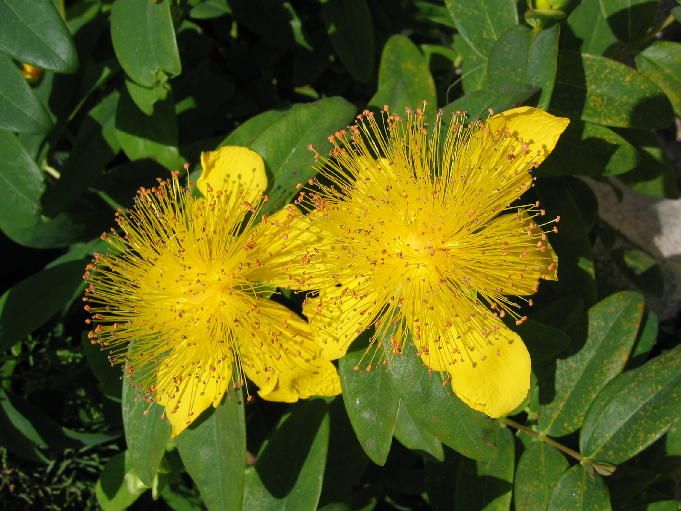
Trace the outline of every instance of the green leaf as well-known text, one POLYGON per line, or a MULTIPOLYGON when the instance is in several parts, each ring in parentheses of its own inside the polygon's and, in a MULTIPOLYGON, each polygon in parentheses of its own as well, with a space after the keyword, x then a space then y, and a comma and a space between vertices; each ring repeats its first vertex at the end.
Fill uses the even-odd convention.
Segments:
POLYGON ((176 439, 177 448, 187 471, 199 489, 203 502, 209 510, 241 510, 244 490, 244 471, 246 460, 246 431, 242 393, 230 390, 224 397, 222 401, 215 409, 211 409, 200 417, 176 439))
POLYGON ((189 14, 190 17, 194 19, 211 19, 223 16, 232 12, 226 0, 203 0, 202 2, 192 8, 189 14))
POLYGON ((78 56, 71 36, 53 2, 49 0, 0 0, 0 51, 10 54, 15 59, 54 71, 68 73, 74 72, 78 67, 78 56))
POLYGON ((512 329, 519 334, 528 349, 533 364, 540 363, 554 358, 561 353, 571 344, 571 337, 561 330, 534 320, 529 319, 518 326, 512 324, 512 329))
POLYGON ((83 332, 81 339, 81 344, 82 348, 91 370, 97 380, 97 387, 104 395, 113 400, 120 401, 122 394, 122 368, 119 366, 112 366, 108 359, 108 354, 90 341, 87 336, 87 332, 83 332))
POLYGON ((167 440, 170 436, 170 424, 162 417, 164 410, 160 405, 146 400, 131 384, 127 376, 123 381, 122 406, 123 421, 128 449, 130 466, 145 485, 151 486, 155 476, 158 472, 166 447, 167 440))
POLYGON ((343 401, 352 426, 362 447, 371 460, 378 465, 384 465, 391 447, 391 443, 400 401, 399 397, 393 385, 392 378, 386 367, 381 364, 367 372, 361 362, 368 350, 374 350, 374 347, 367 348, 367 342, 360 342, 359 346, 348 352, 339 362, 339 372, 341 381, 343 401))
POLYGON ((136 83, 130 80, 125 80, 125 86, 128 93, 138 109, 148 116, 154 115, 154 105, 160 100, 165 100, 168 96, 169 90, 166 84, 157 86, 150 88, 136 84, 136 83))
POLYGON ((628 127, 640 129, 654 129, 663 128, 673 123, 673 111, 668 99, 660 88, 637 71, 616 61, 595 55, 583 54, 567 51, 560 51, 558 61, 558 71, 555 88, 551 103, 551 110, 556 113, 598 124, 617 127, 628 127))
POLYGON ((573 120, 562 135, 556 148, 539 168, 538 175, 571 175, 600 176, 617 175, 632 171, 639 163, 639 153, 628 140, 609 128, 595 124, 573 120))
POLYGON ((385 339, 379 341, 383 343, 388 359, 387 367, 393 378, 394 385, 413 417, 422 429, 430 433, 439 441, 470 458, 488 461, 496 455, 495 440, 495 423, 481 413, 475 411, 462 402, 453 392, 450 385, 443 384, 444 378, 442 374, 427 369, 417 354, 413 344, 410 340, 401 354, 392 354, 388 334, 385 339))
POLYGON ((513 0, 490 0, 483 2, 476 0, 445 0, 456 29, 477 52, 482 55, 488 55, 495 41, 509 28, 518 24, 518 18, 516 4, 513 0))
POLYGON ((374 68, 374 37, 372 16, 366 0, 326 0, 322 5, 322 18, 332 45, 339 59, 354 78, 361 82, 369 82, 373 76, 374 68))
POLYGON ((512 495, 515 454, 514 438, 510 431, 504 427, 497 426, 496 437, 496 455, 493 459, 486 461, 475 461, 464 458, 460 460, 457 475, 455 493, 455 509, 474 509, 484 511, 502 511, 510 509, 512 495))
POLYGON ((422 452, 427 454, 436 460, 443 461, 445 456, 442 445, 438 439, 431 433, 420 426, 409 410, 405 403, 400 403, 397 415, 394 434, 396 439, 403 445, 409 449, 422 452))
POLYGON ((392 111, 401 114, 407 106, 414 109, 422 107, 424 99, 429 104, 435 106, 437 101, 435 86, 427 64, 418 47, 403 35, 394 35, 389 38, 384 47, 382 54, 379 68, 378 89, 375 95, 370 99, 369 104, 378 108, 388 105, 392 111))
POLYGON ((111 9, 111 36, 116 57, 128 76, 140 85, 152 87, 167 80, 166 75, 175 76, 181 73, 181 66, 170 9, 170 0, 147 1, 129 0, 116 0, 111 9))
POLYGON ((556 25, 535 35, 529 28, 520 25, 514 26, 507 30, 496 42, 490 51, 487 63, 487 82, 489 87, 503 90, 509 86, 518 88, 527 87, 535 87, 541 90, 537 106, 543 109, 548 108, 553 90, 557 71, 558 40, 560 32, 560 26, 556 25))
POLYGON ((562 453, 555 448, 543 442, 536 442, 529 445, 522 454, 519 460, 514 482, 514 501, 516 511, 531 511, 547 509, 554 489, 569 465, 562 453))
POLYGON ((238 23, 243 25, 266 41, 275 48, 291 48, 295 45, 295 41, 292 26, 291 13, 280 0, 229 0, 229 4, 233 12, 234 17, 238 23))
POLYGON ((658 8, 658 0, 582 0, 566 20, 576 40, 573 46, 585 53, 616 56, 624 50, 624 43, 636 41, 644 37, 654 21, 658 8))
POLYGON ((651 255, 643 250, 635 247, 620 247, 611 251, 610 255, 620 269, 630 281, 634 283, 639 289, 658 297, 663 295, 665 284, 665 276, 662 269, 651 255))
POLYGON ((559 257, 558 282, 545 284, 559 289, 561 294, 579 294, 583 299, 585 304, 590 305, 596 300, 595 272, 591 245, 588 236, 588 219, 584 219, 583 212, 570 187, 571 180, 559 179, 538 179, 536 186, 537 193, 541 201, 542 207, 546 210, 548 219, 560 216, 559 231, 558 235, 550 236, 549 241, 559 257))
POLYGON ((121 511, 126 509, 136 501, 142 493, 146 491, 147 487, 135 474, 132 469, 129 459, 129 451, 125 451, 117 454, 110 459, 105 466, 100 477, 95 486, 95 493, 98 503, 104 511, 121 511))
POLYGON ((671 103, 677 116, 681 116, 681 43, 665 41, 657 41, 636 56, 636 65, 640 72, 656 84, 665 92, 671 103))
POLYGON ((574 348, 569 357, 557 360, 555 374, 555 394, 550 402, 541 406, 539 416, 539 427, 545 434, 553 436, 563 436, 577 430, 581 425, 589 406, 600 390, 623 369, 636 339, 643 312, 644 301, 638 293, 623 291, 612 295, 590 308, 588 315, 588 335, 583 346, 574 348))
POLYGON ((652 131, 636 130, 621 130, 620 134, 636 147, 640 156, 640 160, 636 168, 628 173, 618 176, 618 179, 636 191, 645 195, 675 199, 679 197, 679 188, 675 175, 675 170, 664 149, 661 145, 656 134, 652 131))
POLYGON ((39 220, 40 198, 45 187, 41 171, 14 134, 0 129, 0 152, 3 156, 3 164, 0 172, 0 227, 4 231, 28 227, 39 220))
POLYGON ((601 477, 596 474, 591 475, 580 465, 575 465, 566 472, 561 478, 553 492, 549 506, 547 511, 611 511, 609 492, 601 477))
POLYGON ((171 94, 167 99, 155 103, 153 115, 149 116, 140 111, 127 93, 121 93, 116 113, 116 137, 124 153, 132 160, 147 158, 151 158, 169 169, 178 169, 183 162, 178 150, 177 119, 171 94))
POLYGON ((654 312, 646 310, 643 325, 640 330, 639 335, 632 351, 630 359, 624 369, 632 369, 641 366, 647 360, 652 349, 656 345, 659 328, 659 318, 654 312))
POLYGON ((327 140, 328 135, 346 126, 354 117, 355 107, 342 98, 332 97, 306 104, 295 105, 285 112, 276 111, 266 112, 249 120, 228 136, 220 145, 246 145, 260 154, 266 162, 270 184, 268 191, 269 199, 265 213, 274 212, 289 202, 298 193, 296 183, 304 183, 316 174, 312 168, 313 154, 306 148, 311 144, 322 154, 331 147, 327 140))
POLYGON ((13 62, 6 55, 0 54, 0 129, 18 132, 31 133, 45 133, 51 128, 52 122, 47 112, 13 62))
POLYGON ((54 315, 61 310, 83 284, 82 278, 85 262, 80 260, 64 263, 41 271, 27 278, 5 292, 0 298, 0 352, 7 349, 47 322, 54 315))
POLYGON ((246 468, 243 510, 282 511, 287 510, 314 511, 317 507, 321 491, 329 438, 329 422, 326 403, 318 399, 313 399, 296 405, 291 413, 285 416, 258 457, 255 466, 246 468))
POLYGON ((485 86, 487 79, 486 73, 487 71, 487 56, 479 53, 459 34, 455 34, 453 40, 453 48, 462 60, 461 65, 461 81, 463 89, 466 94, 470 94, 481 89, 485 86))
POLYGON ((62 211, 71 204, 89 187, 101 179, 102 172, 108 163, 118 154, 120 147, 115 131, 115 120, 119 98, 119 94, 114 91, 91 109, 78 130, 72 149, 56 183, 48 188, 43 199, 44 211, 46 215, 53 215, 62 211))
POLYGON ((467 94, 448 104, 442 110, 446 115, 450 115, 458 110, 465 111, 468 115, 467 120, 485 119, 489 114, 490 107, 495 112, 501 112, 513 107, 525 101, 537 92, 536 88, 523 87, 519 88, 508 88, 503 90, 483 89, 467 94))
POLYGON ((616 464, 623 463, 647 447, 660 437, 676 422, 681 418, 681 410, 678 405, 681 400, 681 347, 677 347, 649 361, 641 367, 621 374, 604 387, 593 402, 586 415, 580 435, 580 451, 586 457, 616 464))

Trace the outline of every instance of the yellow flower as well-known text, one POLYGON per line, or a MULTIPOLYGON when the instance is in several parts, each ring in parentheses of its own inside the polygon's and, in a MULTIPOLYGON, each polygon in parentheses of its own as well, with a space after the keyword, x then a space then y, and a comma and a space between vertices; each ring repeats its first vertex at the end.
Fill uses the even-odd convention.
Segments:
POLYGON ((334 147, 328 158, 315 154, 320 176, 298 201, 312 211, 291 224, 290 232, 298 232, 298 256, 279 279, 279 284, 298 289, 318 290, 318 296, 307 300, 303 309, 327 359, 342 357, 354 339, 367 328, 375 326, 375 339, 390 339, 393 353, 400 353, 410 337, 427 368, 449 373, 454 392, 471 407, 496 418, 510 412, 525 399, 530 383, 530 357, 521 339, 503 323, 502 317, 521 323, 525 319, 517 302, 537 291, 538 279, 556 279, 557 261, 542 227, 559 221, 555 218, 539 226, 535 221, 544 214, 537 204, 516 206, 515 202, 532 184, 531 170, 550 153, 569 121, 532 108, 520 107, 467 126, 463 113, 454 114, 448 123, 439 112, 430 126, 423 111, 407 112, 405 120, 385 109, 379 116, 365 110, 355 125, 328 138, 334 147))
POLYGON ((269 268, 260 261, 277 256, 277 250, 286 249, 287 212, 278 213, 255 225, 267 185, 264 163, 254 151, 239 147, 228 147, 202 154, 203 171, 197 185, 204 198, 198 197, 194 190, 180 185, 177 173, 152 189, 140 189, 133 208, 116 216, 120 230, 104 236, 111 249, 108 255, 96 255, 84 274, 88 284, 85 300, 95 326, 90 339, 109 350, 111 363, 122 363, 130 380, 148 399, 164 406, 175 437, 211 404, 216 407, 230 385, 243 386, 245 376, 258 386, 260 396, 267 400, 291 402, 314 395, 336 395, 341 389, 333 363, 319 359, 320 349, 311 336, 308 324, 288 309, 268 298, 275 288, 268 283, 269 268))

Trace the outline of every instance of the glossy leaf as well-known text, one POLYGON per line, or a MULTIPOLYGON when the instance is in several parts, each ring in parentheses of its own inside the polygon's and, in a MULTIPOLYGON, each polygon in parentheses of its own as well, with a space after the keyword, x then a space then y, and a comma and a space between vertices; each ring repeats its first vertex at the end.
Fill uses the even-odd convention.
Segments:
POLYGON ((485 119, 489 114, 490 107, 495 112, 501 112, 523 103, 536 93, 538 89, 527 87, 521 87, 519 88, 507 88, 503 90, 487 89, 478 90, 463 96, 445 106, 442 110, 447 116, 459 110, 468 113, 467 120, 485 119))
POLYGON ((178 150, 177 120, 171 95, 166 100, 155 103, 153 115, 149 116, 140 111, 127 93, 123 93, 118 102, 115 124, 116 128, 116 137, 124 153, 132 160, 147 158, 151 158, 171 170, 179 168, 183 162, 178 150))
POLYGON ((555 81, 557 69, 558 41, 560 30, 560 25, 556 25, 535 35, 529 28, 520 25, 514 26, 507 30, 495 43, 488 56, 487 67, 487 82, 489 87, 504 90, 509 86, 518 88, 527 87, 535 87, 541 90, 537 104, 539 108, 546 109, 549 105, 555 81))
POLYGON ((681 43, 665 41, 657 41, 636 56, 636 65, 640 72, 656 84, 665 92, 671 103, 677 116, 681 116, 681 43))
POLYGON ((243 510, 256 509, 260 511, 282 511, 286 510, 315 511, 320 497, 329 439, 329 422, 326 403, 318 399, 303 402, 296 406, 291 413, 285 416, 258 457, 256 464, 246 470, 243 510))
POLYGON ((26 133, 46 133, 53 123, 45 109, 20 73, 18 69, 11 59, 5 55, 0 54, 0 129, 26 133))
POLYGON ((420 425, 409 410, 405 403, 400 403, 396 419, 394 435, 397 440, 403 445, 409 449, 427 454, 436 460, 443 461, 445 456, 442 445, 438 439, 431 433, 420 425))
POLYGON ((681 410, 678 405, 681 400, 681 348, 677 347, 649 361, 641 367, 620 375, 603 388, 591 405, 585 419, 580 435, 580 449, 582 454, 589 458, 616 464, 620 464, 637 454, 664 434, 669 427, 681 419, 681 410))
POLYGON ((160 466, 170 434, 170 425, 163 417, 163 408, 155 403, 148 403, 130 383, 129 378, 125 377, 123 381, 122 406, 123 421, 128 449, 130 466, 145 485, 151 486, 160 466))
POLYGON ((211 409, 200 417, 176 439, 176 445, 186 469, 198 488, 204 503, 209 510, 240 510, 243 501, 244 473, 246 458, 246 430, 242 394, 231 390, 223 398, 222 402, 215 408, 211 409))
POLYGON ((481 89, 486 85, 487 77, 487 55, 482 55, 469 44, 466 39, 459 34, 455 34, 453 40, 453 47, 462 60, 461 65, 461 81, 463 89, 466 94, 470 94, 481 89))
POLYGON ((328 135, 347 125, 352 119, 355 113, 355 107, 341 98, 333 97, 306 104, 295 105, 283 113, 278 111, 267 112, 251 119, 229 135, 221 145, 235 144, 248 146, 262 156, 267 166, 270 182, 266 212, 276 211, 289 202, 298 192, 295 184, 304 183, 314 175, 312 167, 313 154, 306 148, 311 144, 321 153, 327 152, 330 145, 327 140, 328 135))
POLYGON ((547 509, 554 489, 569 465, 563 454, 555 448, 543 442, 533 442, 525 449, 520 457, 515 477, 514 490, 515 511, 542 511, 547 509))
POLYGON ((485 461, 474 461, 462 457, 459 463, 455 492, 455 509, 475 509, 483 511, 501 511, 510 509, 512 494, 514 469, 515 465, 515 450, 513 434, 506 428, 497 426, 496 437, 496 455, 493 459, 485 461))
POLYGON ((338 57, 349 72, 355 79, 361 82, 367 82, 372 78, 374 69, 374 37, 372 17, 366 0, 328 0, 322 3, 322 18, 332 45, 338 57))
POLYGON ((611 511, 609 492, 601 477, 596 474, 590 475, 585 468, 580 465, 575 465, 562 476, 553 492, 549 506, 547 511, 611 511))
POLYGON ((509 28, 518 24, 517 6, 513 0, 493 0, 482 2, 475 0, 444 0, 457 30, 476 51, 482 55, 488 55, 495 41, 509 28))
POLYGON ((576 40, 576 46, 584 53, 616 56, 623 51, 626 43, 641 39, 646 33, 653 23, 658 9, 658 0, 583 0, 574 10, 567 19, 567 23, 573 33, 576 40))
POLYGON ((119 61, 128 76, 138 84, 148 87, 167 81, 166 75, 173 76, 180 74, 181 65, 171 16, 169 0, 150 1, 126 0, 116 0, 111 9, 111 34, 114 50, 119 61))
MULTIPOLYGON (((401 354, 385 353, 389 358, 387 367, 391 374, 395 385, 401 398, 421 428, 431 433, 436 439, 455 450, 473 459, 487 460, 495 457, 495 423, 482 414, 471 409, 456 397, 450 386, 443 384, 443 374, 429 371, 423 364, 417 355, 413 345, 410 341, 401 354)), ((387 346, 383 349, 390 351, 391 347, 387 346)))
POLYGON ((0 129, 0 151, 3 156, 3 164, 0 171, 0 227, 4 231, 20 229, 31 225, 38 221, 40 205, 39 201, 45 187, 41 171, 20 142, 14 134, 0 129))
POLYGON ((384 465, 390 449, 400 401, 399 396, 393 384, 391 375, 386 367, 381 365, 373 368, 369 371, 365 370, 366 363, 362 364, 362 359, 367 349, 372 350, 376 347, 367 348, 366 343, 361 343, 361 346, 347 353, 339 362, 339 371, 342 389, 342 398, 353 428, 362 447, 371 460, 378 465, 384 465))
POLYGON ((623 174, 631 171, 636 168, 640 160, 639 153, 628 140, 609 128, 588 122, 572 121, 561 137, 559 144, 539 169, 538 175, 567 175, 602 176, 623 174))
POLYGON ((646 310, 643 324, 640 329, 638 337, 632 351, 630 359, 625 369, 632 369, 640 366, 648 359, 649 355, 656 343, 659 331, 659 318, 653 311, 646 310))
POLYGON ((41 326, 64 307, 82 285, 82 275, 84 270, 85 262, 81 260, 64 263, 48 269, 43 270, 27 278, 5 292, 0 298, 0 351, 7 349, 41 326))
POLYGON ((415 109, 423 107, 423 100, 434 106, 437 101, 435 86, 426 62, 418 47, 406 37, 402 35, 393 35, 387 41, 382 52, 379 70, 378 89, 375 95, 370 99, 369 104, 378 108, 388 105, 392 111, 401 115, 407 107, 415 109))
POLYGON ((75 71, 78 67, 78 56, 70 33, 52 1, 48 0, 0 0, 0 51, 9 54, 16 59, 39 67, 59 72, 70 73, 75 71))
POLYGON ((661 89, 636 70, 611 59, 593 55, 561 51, 558 60, 558 71, 555 88, 551 103, 551 109, 556 113, 607 126, 646 129, 656 129, 668 126, 673 120, 673 111, 668 99, 661 89))
POLYGON ((121 511, 126 509, 136 501, 139 497, 147 488, 131 469, 129 451, 125 451, 117 454, 110 458, 104 468, 100 477, 95 486, 95 493, 98 503, 103 511, 121 511))
POLYGON ((582 347, 576 347, 568 357, 557 360, 555 375, 555 394, 551 401, 540 407, 539 426, 544 433, 553 436, 562 436, 577 430, 581 425, 590 404, 602 388, 623 369, 636 339, 643 312, 643 299, 638 293, 623 291, 612 295, 601 301, 590 309, 588 315, 588 335, 582 347))

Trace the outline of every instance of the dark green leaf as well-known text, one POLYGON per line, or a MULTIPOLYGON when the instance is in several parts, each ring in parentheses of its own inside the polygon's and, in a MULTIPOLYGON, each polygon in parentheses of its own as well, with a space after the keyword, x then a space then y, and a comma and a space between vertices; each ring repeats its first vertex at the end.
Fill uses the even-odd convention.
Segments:
MULTIPOLYGON (((495 423, 482 414, 471 409, 456 397, 449 385, 444 384, 443 375, 428 370, 416 353, 413 343, 408 342, 402 353, 393 355, 390 344, 384 347, 389 358, 387 367, 393 378, 393 382, 403 402, 407 405, 412 416, 421 428, 431 433, 436 439, 455 450, 473 459, 488 460, 495 456, 495 423)), ((387 338, 382 342, 390 343, 387 338)))
POLYGON ((116 115, 116 136, 125 154, 132 160, 150 158, 170 169, 178 169, 184 161, 179 154, 178 148, 177 121, 172 96, 155 104, 153 113, 150 117, 140 111, 127 93, 123 93, 119 99, 116 115))
POLYGON ((14 134, 0 129, 0 152, 3 156, 3 163, 0 174, 0 227, 3 231, 23 229, 37 222, 39 218, 40 198, 44 189, 43 177, 41 171, 14 134))
POLYGON ((367 82, 371 80, 374 70, 374 38, 372 17, 366 0, 328 0, 322 3, 322 17, 331 43, 338 57, 353 77, 360 82, 367 82))
MULTIPOLYGON (((30 88, 26 81, 10 58, 0 53, 0 129, 28 133, 45 133, 50 129, 52 122, 47 112, 30 88)), ((0 7, 3 1, 0 0, 0 7)))
POLYGON ((681 400, 681 347, 677 347, 649 361, 641 367, 620 375, 604 387, 593 402, 585 418, 580 435, 580 451, 586 457, 616 464, 622 463, 637 454, 665 433, 667 429, 681 418, 681 410, 678 405, 681 400))
POLYGON ((158 85, 151 88, 139 85, 130 80, 125 80, 126 89, 131 98, 140 111, 142 111, 145 115, 150 116, 154 114, 154 106, 157 101, 166 99, 168 95, 169 91, 166 85, 158 85))
POLYGON ((512 495, 515 460, 515 449, 513 436, 507 428, 497 426, 496 437, 496 455, 493 459, 486 461, 478 461, 462 458, 459 463, 455 492, 455 509, 474 509, 484 511, 502 511, 510 509, 512 495))
POLYGON ((191 18, 198 19, 211 19, 223 16, 232 12, 226 0, 203 0, 203 1, 191 9, 189 14, 191 18))
POLYGON ((565 350, 571 343, 570 337, 564 332, 558 329, 531 319, 529 319, 522 324, 518 326, 513 325, 512 329, 519 334, 529 351, 533 363, 540 363, 554 358, 565 350))
POLYGON ((482 89, 465 95, 450 103, 443 108, 443 112, 448 115, 458 110, 465 111, 468 115, 467 120, 484 119, 488 117, 490 108, 495 112, 504 111, 512 107, 525 101, 538 91, 534 88, 523 87, 518 89, 509 88, 502 90, 482 89))
POLYGON ((625 369, 632 369, 640 366, 648 359, 649 355, 657 340, 659 329, 659 318, 654 312, 646 310, 645 314, 645 318, 632 352, 630 359, 625 369))
POLYGON ((296 183, 304 183, 314 175, 312 167, 313 154, 306 147, 311 144, 322 154, 330 147, 327 140, 328 135, 346 126, 353 118, 356 108, 342 98, 333 97, 306 104, 295 105, 285 112, 273 111, 262 114, 251 119, 229 135, 221 145, 245 145, 259 153, 265 161, 271 182, 268 191, 269 199, 266 212, 276 211, 290 201, 297 194, 296 183))
POLYGON ((673 111, 668 99, 660 88, 637 71, 616 61, 603 57, 566 51, 560 51, 558 61, 558 72, 551 107, 554 112, 602 125, 618 127, 629 127, 641 129, 656 129, 665 127, 673 122, 673 111))
POLYGON ((662 269, 654 258, 648 253, 636 247, 621 247, 615 249, 611 252, 611 256, 622 272, 641 290, 657 296, 662 296, 665 285, 665 276, 662 269))
POLYGON ((138 499, 139 497, 147 488, 141 480, 135 475, 129 462, 129 452, 125 451, 117 454, 108 461, 95 487, 95 492, 97 500, 103 511, 121 511, 126 509, 138 499))
POLYGON ((129 0, 116 0, 111 9, 111 35, 115 53, 122 67, 130 78, 142 86, 152 87, 167 80, 166 75, 175 76, 181 73, 181 66, 170 9, 170 0, 147 1, 129 0))
POLYGON ((623 369, 636 338, 643 313, 643 299, 638 293, 623 291, 612 295, 598 303, 589 310, 588 319, 588 335, 583 347, 575 346, 568 357, 557 361, 555 375, 555 388, 553 398, 540 408, 539 426, 544 433, 554 436, 562 436, 577 430, 581 425, 589 406, 600 390, 623 369))
POLYGON ((445 456, 442 445, 436 437, 426 429, 422 428, 413 416, 405 403, 400 403, 397 415, 394 434, 396 439, 403 445, 409 449, 426 453, 436 460, 443 461, 445 456))
POLYGON ((296 406, 291 413, 285 416, 260 454, 254 467, 247 468, 245 476, 245 488, 243 510, 282 511, 287 510, 314 511, 317 507, 321 491, 329 438, 329 422, 326 403, 318 398, 301 403, 296 406))
POLYGON ((384 465, 391 447, 391 443, 400 401, 399 397, 393 385, 392 378, 386 366, 380 365, 367 372, 361 362, 368 349, 372 350, 376 347, 367 348, 367 343, 360 343, 361 345, 346 354, 339 362, 339 372, 341 380, 343 402, 358 439, 364 450, 371 460, 378 465, 384 465))
POLYGON ((209 510, 240 510, 243 501, 244 471, 246 460, 246 436, 243 399, 240 392, 230 391, 223 398, 222 402, 214 409, 208 410, 177 438, 176 445, 186 469, 199 489, 204 503, 209 510))
POLYGON ((679 189, 675 174, 675 170, 664 149, 660 144, 657 136, 654 132, 641 130, 621 130, 620 134, 636 147, 640 156, 640 161, 636 168, 628 173, 618 176, 619 180, 623 182, 639 193, 656 197, 675 199, 679 197, 679 189))
POLYGON ((658 7, 658 0, 582 0, 567 19, 567 23, 576 38, 575 46, 585 53, 617 56, 624 48, 624 43, 635 41, 643 37, 654 22, 658 7))
POLYGON ((547 510, 554 488, 569 465, 562 453, 555 448, 543 442, 536 442, 529 445, 522 454, 518 463, 514 486, 514 499, 516 511, 540 511, 547 510))
POLYGON ((640 72, 656 84, 665 92, 671 103, 677 116, 681 116, 681 43, 665 41, 657 41, 636 56, 636 65, 640 72))
POLYGON ((0 0, 0 50, 9 54, 18 60, 51 70, 68 73, 73 72, 78 68, 78 56, 71 36, 53 2, 49 0, 0 0))
POLYGON ((425 60, 417 46, 406 37, 401 35, 394 35, 389 38, 384 47, 379 68, 378 90, 368 103, 378 108, 388 105, 392 111, 401 114, 407 106, 414 109, 423 107, 423 101, 427 101, 431 105, 435 106, 437 99, 435 85, 425 60))
POLYGON ((486 74, 487 70, 487 57, 479 53, 459 34, 455 34, 453 45, 454 49, 462 60, 461 67, 461 81, 463 89, 466 94, 470 94, 481 89, 485 86, 487 78, 486 74))
POLYGON ((42 325, 59 311, 68 302, 83 283, 82 278, 85 262, 81 260, 69 262, 41 271, 22 281, 4 293, 0 298, 0 351, 3 351, 22 339, 42 325))
POLYGON ((279 0, 229 0, 229 4, 237 22, 243 25, 276 48, 291 48, 295 45, 291 21, 292 15, 283 3, 279 0))
POLYGON ((547 511, 611 511, 609 492, 601 477, 595 474, 591 475, 580 465, 575 465, 566 472, 561 478, 553 492, 549 506, 547 511))
POLYGON ((540 167, 538 175, 575 175, 598 176, 616 175, 632 171, 639 163, 639 154, 631 143, 611 129, 595 124, 573 120, 561 137, 556 148, 540 167))
POLYGON ((81 340, 81 344, 85 355, 91 370, 97 380, 99 390, 105 395, 113 400, 120 401, 122 396, 122 376, 123 374, 121 366, 112 366, 108 359, 108 354, 90 341, 84 331, 81 340))
POLYGON ((504 90, 509 86, 514 88, 535 87, 541 90, 537 107, 544 109, 548 108, 553 90, 557 68, 558 40, 560 31, 559 24, 535 34, 528 28, 518 25, 510 28, 499 38, 491 49, 487 64, 487 82, 489 87, 504 90))
POLYGON ((170 425, 162 416, 164 411, 161 406, 141 396, 139 391, 130 384, 129 378, 125 377, 123 382, 122 406, 124 427, 129 456, 130 466, 145 485, 151 486, 160 466, 166 447, 167 440, 170 436, 170 425))
POLYGON ((513 0, 490 0, 483 2, 476 0, 444 0, 454 22, 456 29, 476 51, 482 55, 488 55, 493 44, 509 28, 518 24, 518 18, 516 4, 513 0))

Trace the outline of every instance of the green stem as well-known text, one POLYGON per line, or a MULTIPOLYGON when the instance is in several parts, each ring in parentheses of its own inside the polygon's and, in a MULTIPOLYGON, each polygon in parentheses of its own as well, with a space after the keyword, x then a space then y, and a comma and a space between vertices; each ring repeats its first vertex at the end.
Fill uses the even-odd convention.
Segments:
POLYGON ((510 426, 531 436, 537 439, 538 441, 543 442, 556 448, 567 454, 581 463, 585 460, 580 453, 570 448, 563 445, 541 432, 539 432, 520 424, 508 418, 502 417, 503 418, 496 419, 503 424, 510 426))

